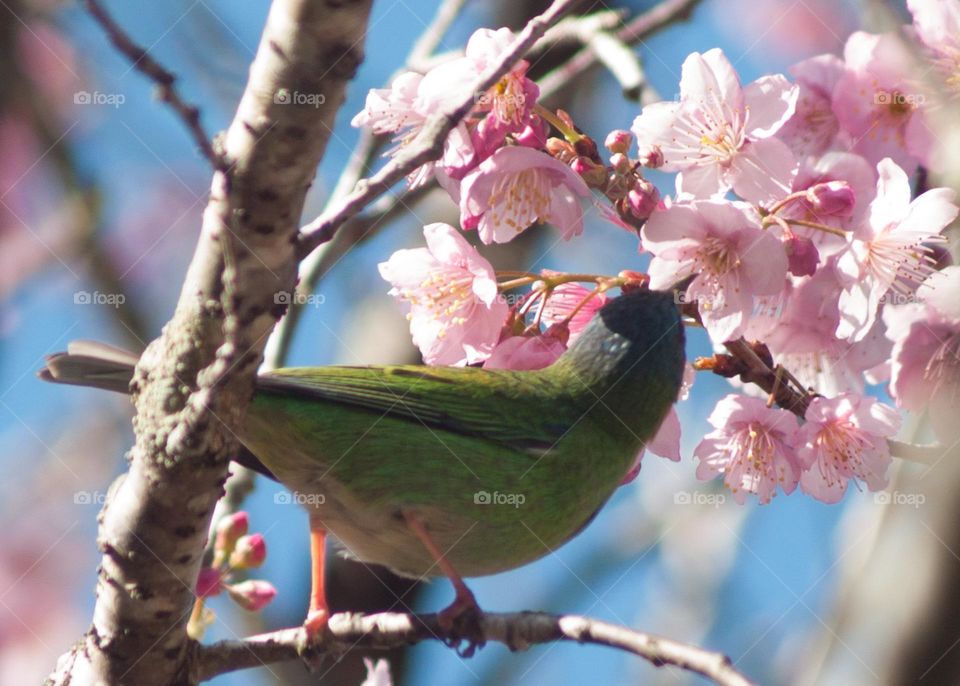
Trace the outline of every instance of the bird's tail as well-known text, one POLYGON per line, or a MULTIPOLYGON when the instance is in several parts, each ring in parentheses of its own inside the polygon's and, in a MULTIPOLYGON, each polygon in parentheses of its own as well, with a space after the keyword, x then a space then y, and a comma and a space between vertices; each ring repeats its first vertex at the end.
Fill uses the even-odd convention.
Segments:
MULTIPOLYGON (((129 388, 138 359, 138 355, 98 341, 79 340, 68 343, 68 351, 47 356, 44 367, 37 372, 39 379, 53 383, 92 387, 127 394, 131 392, 129 388)), ((245 447, 241 445, 233 460, 274 480, 274 475, 259 459, 245 447)))
POLYGON ((46 358, 45 367, 38 372, 38 377, 45 381, 56 383, 91 387, 128 394, 138 356, 122 349, 95 341, 78 340, 70 343, 67 352, 53 354, 46 358))

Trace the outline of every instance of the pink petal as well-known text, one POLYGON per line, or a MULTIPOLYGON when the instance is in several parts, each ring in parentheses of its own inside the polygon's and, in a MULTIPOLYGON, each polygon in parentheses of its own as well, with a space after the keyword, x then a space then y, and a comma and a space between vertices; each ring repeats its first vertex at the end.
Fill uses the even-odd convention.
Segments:
POLYGON ((799 93, 798 87, 790 82, 781 74, 761 77, 744 88, 744 97, 747 114, 746 130, 749 137, 753 139, 765 138, 777 132, 794 113, 799 93))
POLYGON ((757 203, 784 197, 792 187, 797 168, 797 164, 789 147, 777 138, 766 138, 747 143, 732 160, 733 176, 733 188, 736 193, 746 200, 757 203))

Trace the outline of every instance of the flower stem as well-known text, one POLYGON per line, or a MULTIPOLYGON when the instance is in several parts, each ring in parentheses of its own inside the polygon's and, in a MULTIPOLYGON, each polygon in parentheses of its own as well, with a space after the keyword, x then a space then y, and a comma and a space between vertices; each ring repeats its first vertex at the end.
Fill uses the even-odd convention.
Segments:
POLYGON ((535 113, 548 122, 561 133, 567 141, 573 144, 585 137, 570 127, 552 112, 538 103, 534 107, 535 113))

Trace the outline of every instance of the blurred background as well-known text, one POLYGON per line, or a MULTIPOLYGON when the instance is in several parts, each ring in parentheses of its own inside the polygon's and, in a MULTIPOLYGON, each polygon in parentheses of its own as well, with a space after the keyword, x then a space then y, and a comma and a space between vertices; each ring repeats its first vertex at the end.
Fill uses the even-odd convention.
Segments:
MULTIPOLYGON (((170 110, 152 98, 151 85, 109 46, 101 31, 76 4, 45 0, 0 0, 0 486, 0 684, 37 683, 89 624, 97 566, 96 515, 132 441, 129 401, 101 392, 44 385, 33 376, 44 355, 63 349, 71 338, 96 338, 139 351, 170 317, 198 232, 211 172, 170 110)), ((770 506, 738 506, 712 484, 696 482, 690 451, 707 429, 706 416, 727 385, 717 377, 702 377, 681 408, 684 460, 676 464, 648 455, 640 478, 622 489, 581 537, 531 566, 471 582, 483 608, 583 613, 726 652, 749 677, 763 684, 946 684, 960 682, 960 530, 955 494, 960 472, 955 454, 930 467, 896 463, 890 491, 915 494, 914 499, 884 499, 852 489, 841 505, 827 506, 801 495, 777 498, 770 506)), ((825 0, 703 0, 689 18, 638 44, 650 86, 644 99, 673 98, 686 54, 721 46, 746 82, 820 52, 840 52, 847 34, 860 27, 880 31, 889 17, 869 2, 825 0)), ((301 318, 287 364, 415 362, 404 319, 375 267, 399 247, 420 245, 425 221, 457 222, 457 211, 442 194, 429 194, 333 264, 301 318)), ((241 93, 268 7, 268 1, 178 0, 165 3, 108 3, 118 22, 161 63, 178 75, 185 99, 199 104, 207 131, 225 129, 241 93)), ((396 684, 695 683, 696 678, 602 648, 557 644, 514 655, 494 644, 467 661, 441 645, 427 643, 390 655, 396 684)), ((210 602, 218 617, 206 641, 298 624, 305 614, 308 585, 307 517, 276 484, 260 479, 246 502, 254 530, 266 534, 269 552, 262 574, 279 588, 278 598, 261 615, 244 614, 221 597, 210 602)), ((370 88, 384 86, 435 12, 436 2, 375 0, 364 65, 353 84, 308 201, 306 218, 316 215, 359 136, 348 124, 370 88)), ((580 241, 558 245, 550 229, 533 230, 508 246, 485 252, 497 267, 609 273, 646 266, 635 239, 592 213, 580 241)), ((415 584, 342 560, 330 571, 334 609, 441 608, 452 594, 446 583, 415 584)), ((581 127, 600 141, 611 128, 628 128, 642 103, 626 99, 610 74, 595 68, 548 104, 568 109, 581 127)), ((516 28, 548 3, 523 0, 472 1, 440 44, 441 51, 457 49, 480 26, 516 28)), ((365 674, 357 654, 309 676, 300 664, 278 665, 218 678, 224 686, 287 683, 359 684, 365 674)), ((706 339, 694 332, 687 355, 709 354, 706 339)), ((606 2, 636 14, 656 2, 606 2)), ((564 57, 562 50, 534 68, 539 75, 564 57)), ((907 427, 922 439, 923 427, 907 427)))

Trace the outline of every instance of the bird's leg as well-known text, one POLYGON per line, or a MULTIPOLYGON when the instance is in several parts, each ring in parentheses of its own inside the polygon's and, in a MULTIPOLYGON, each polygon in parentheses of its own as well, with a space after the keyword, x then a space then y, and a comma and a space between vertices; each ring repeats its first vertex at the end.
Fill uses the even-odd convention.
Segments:
POLYGON ((320 637, 326 627, 330 615, 326 597, 324 577, 325 565, 325 551, 326 531, 321 522, 311 515, 310 522, 311 562, 311 589, 309 609, 304 625, 309 641, 320 637))
POLYGON ((456 595, 454 601, 446 608, 439 613, 439 621, 442 627, 450 631, 461 618, 469 617, 475 624, 482 612, 471 590, 467 587, 462 578, 430 535, 424 523, 412 512, 404 510, 403 515, 407 525, 418 538, 446 577, 450 580, 454 587, 456 595))

